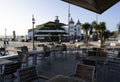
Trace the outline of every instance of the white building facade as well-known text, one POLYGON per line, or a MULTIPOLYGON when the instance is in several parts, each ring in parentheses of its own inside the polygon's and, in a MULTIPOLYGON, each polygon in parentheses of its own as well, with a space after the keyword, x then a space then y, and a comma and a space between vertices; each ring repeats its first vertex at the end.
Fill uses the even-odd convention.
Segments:
MULTIPOLYGON (((56 39, 54 38, 59 39, 60 36, 61 38, 61 36, 65 38, 68 38, 69 40, 72 39, 80 39, 81 35, 81 22, 80 24, 79 19, 75 25, 74 22, 72 19, 72 17, 69 23, 69 25, 63 25, 60 27, 57 28, 61 28, 63 29, 58 29, 54 30, 56 29, 51 30, 49 29, 50 30, 45 29, 39 30, 41 29, 34 29, 35 35, 34 33, 34 38, 37 40, 43 40, 43 42, 46 38, 46 37, 50 38, 49 37, 52 39, 56 39)), ((31 31, 28 31, 28 35, 30 38, 31 39, 32 39, 33 33, 32 29, 31 31)), ((55 21, 50 24, 53 24, 56 23, 54 24, 59 23, 59 20, 57 15, 55 21)))
POLYGON ((79 20, 78 20, 76 24, 74 22, 72 18, 71 19, 69 23, 69 35, 70 39, 73 39, 71 40, 76 39, 80 39, 81 37, 81 24, 79 20))

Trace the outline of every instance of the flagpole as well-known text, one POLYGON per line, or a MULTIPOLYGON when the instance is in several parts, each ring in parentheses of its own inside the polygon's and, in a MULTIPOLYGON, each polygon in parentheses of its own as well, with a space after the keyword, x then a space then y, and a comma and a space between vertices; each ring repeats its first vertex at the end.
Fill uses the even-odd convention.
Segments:
POLYGON ((96 21, 98 25, 98 14, 96 12, 96 21))
POLYGON ((70 19, 70 3, 67 5, 69 5, 68 10, 68 36, 70 40, 70 23, 69 25, 70 19))
POLYGON ((32 39, 33 43, 33 50, 35 50, 34 39, 34 26, 35 22, 34 15, 32 15, 32 27, 33 35, 32 39))

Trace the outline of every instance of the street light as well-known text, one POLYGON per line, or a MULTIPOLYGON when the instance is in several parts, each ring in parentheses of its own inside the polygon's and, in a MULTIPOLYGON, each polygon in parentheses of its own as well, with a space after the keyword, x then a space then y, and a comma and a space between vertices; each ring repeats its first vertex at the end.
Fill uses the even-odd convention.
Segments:
POLYGON ((6 41, 6 36, 7 34, 6 33, 7 29, 5 27, 5 43, 6 41))
POLYGON ((32 40, 33 38, 32 42, 33 40, 33 50, 35 50, 34 39, 34 26, 35 22, 34 15, 32 15, 32 25, 33 29, 32 27, 33 35, 32 40))
POLYGON ((74 29, 75 35, 75 41, 77 38, 77 29, 74 29))

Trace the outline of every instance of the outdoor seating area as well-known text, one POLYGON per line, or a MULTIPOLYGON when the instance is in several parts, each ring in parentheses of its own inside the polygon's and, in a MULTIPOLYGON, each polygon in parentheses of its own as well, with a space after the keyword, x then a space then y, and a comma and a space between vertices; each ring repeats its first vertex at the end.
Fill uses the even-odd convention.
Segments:
POLYGON ((2 0, 0 3, 1 13, 0 22, 1 20, 0 27, 1 25, 0 40, 0 82, 120 82, 120 21, 119 17, 120 13, 118 9, 119 9, 120 3, 119 5, 120 0, 61 0, 28 0, 16 0, 12 1, 6 0, 2 0), (53 20, 53 16, 55 19, 53 20))
MULTIPOLYGON (((120 79, 119 78, 116 74, 120 74, 119 71, 120 62, 119 53, 117 54, 119 55, 115 57, 113 56, 109 56, 109 54, 112 55, 110 54, 114 55, 114 53, 110 53, 110 51, 105 48, 103 49, 92 47, 94 48, 85 48, 81 46, 81 47, 70 47, 65 44, 58 44, 52 45, 52 46, 48 44, 49 45, 43 45, 38 47, 43 47, 39 50, 39 48, 36 50, 30 50, 29 47, 25 46, 19 47, 20 48, 16 50, 16 55, 9 57, 9 55, 6 56, 2 58, 0 58, 0 71, 1 69, 0 76, 0 82, 9 82, 8 79, 10 80, 14 80, 14 82, 26 82, 26 80, 30 80, 28 74, 27 73, 28 70, 23 72, 24 73, 27 74, 25 77, 28 77, 25 80, 21 81, 21 76, 23 77, 25 76, 19 74, 21 73, 18 72, 22 71, 22 69, 29 69, 29 67, 35 67, 34 71, 36 71, 35 74, 36 75, 37 74, 41 76, 38 82, 58 82, 62 81, 63 82, 65 81, 61 79, 68 79, 73 81, 70 82, 74 82, 73 80, 77 80, 75 82, 114 82, 114 79, 116 79, 116 81, 115 82, 119 82, 120 79), (60 79, 59 80, 59 81, 56 81, 56 78, 60 79), (111 80, 108 79, 111 78, 111 80), (18 66, 17 64, 18 62, 18 66), (13 64, 13 68, 12 66, 13 64)), ((116 50, 114 51, 118 51, 119 52, 120 51, 116 50)), ((34 77, 37 78, 37 76, 34 77)))

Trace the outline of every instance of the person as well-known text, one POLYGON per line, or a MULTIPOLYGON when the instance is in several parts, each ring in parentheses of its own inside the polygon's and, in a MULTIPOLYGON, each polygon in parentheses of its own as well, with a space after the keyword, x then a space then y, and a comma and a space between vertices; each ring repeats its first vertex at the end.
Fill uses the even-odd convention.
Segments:
POLYGON ((4 42, 3 47, 6 48, 7 48, 6 41, 4 39, 4 42))
POLYGON ((9 45, 9 41, 7 39, 7 45, 9 45))
POLYGON ((5 46, 6 42, 4 39, 4 44, 5 46))

